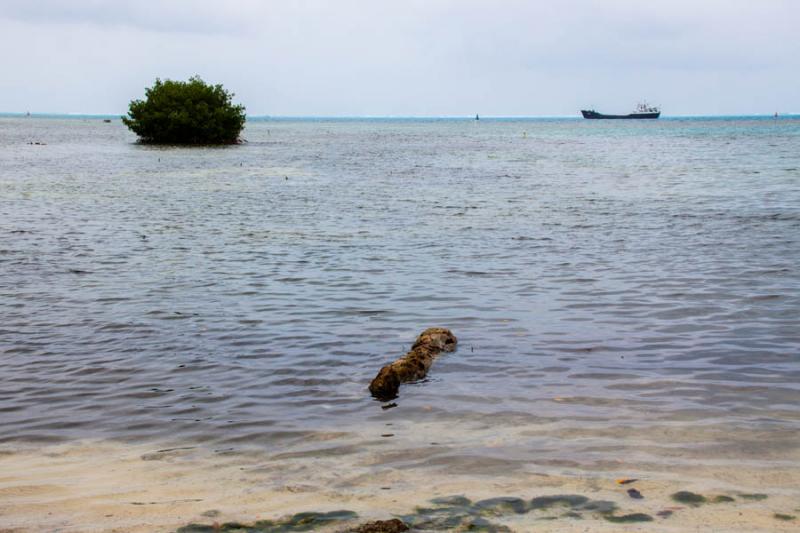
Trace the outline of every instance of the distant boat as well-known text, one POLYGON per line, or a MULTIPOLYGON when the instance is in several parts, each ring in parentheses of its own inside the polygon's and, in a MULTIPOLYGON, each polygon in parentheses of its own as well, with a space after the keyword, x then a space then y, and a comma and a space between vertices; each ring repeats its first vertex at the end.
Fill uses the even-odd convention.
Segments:
POLYGON ((480 118, 478 114, 475 115, 475 119, 476 121, 480 120, 480 118))
POLYGON ((111 120, 109 119, 104 119, 103 122, 106 123, 111 123, 111 120))
POLYGON ((596 112, 595 110, 580 110, 585 119, 657 119, 660 115, 660 109, 655 106, 650 106, 644 102, 637 105, 635 112, 625 115, 608 115, 596 112))

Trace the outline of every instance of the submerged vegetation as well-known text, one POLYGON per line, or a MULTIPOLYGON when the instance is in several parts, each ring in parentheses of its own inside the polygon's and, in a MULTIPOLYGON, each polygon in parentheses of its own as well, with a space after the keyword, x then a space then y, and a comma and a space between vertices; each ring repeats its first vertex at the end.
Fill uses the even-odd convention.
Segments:
POLYGON ((221 524, 206 525, 202 524, 190 524, 179 529, 176 533, 213 533, 223 531, 233 533, 284 533, 300 531, 312 531, 324 526, 353 520, 358 517, 357 513, 347 510, 326 512, 301 512, 279 521, 261 520, 251 524, 244 524, 236 522, 229 522, 221 524))
POLYGON ((234 105, 232 99, 234 95, 228 92, 219 84, 215 85, 207 84, 200 77, 196 76, 186 81, 161 80, 157 79, 152 87, 146 89, 146 96, 144 100, 134 100, 130 102, 128 116, 121 118, 125 125, 140 137, 141 142, 165 144, 228 144, 237 142, 246 120, 245 109, 242 105, 234 105))
MULTIPOLYGON (((333 525, 343 527, 340 531, 350 533, 395 533, 411 530, 500 533, 512 532, 512 528, 500 522, 511 520, 526 515, 528 520, 541 521, 599 519, 615 524, 633 524, 668 519, 685 507, 674 507, 657 512, 654 516, 641 512, 622 512, 615 502, 607 500, 595 500, 580 494, 559 494, 535 497, 530 499, 509 496, 497 497, 474 501, 463 495, 439 497, 429 500, 428 505, 415 508, 413 512, 387 520, 381 520, 353 526, 358 516, 355 512, 344 510, 329 512, 303 512, 278 520, 261 520, 251 524, 232 522, 211 525, 191 524, 179 529, 177 533, 211 533, 223 531, 231 533, 285 533, 299 531, 312 531, 333 525)), ((736 501, 733 497, 725 495, 710 497, 687 491, 680 491, 671 495, 672 500, 690 507, 698 507, 707 503, 728 503, 736 501)), ((783 513, 773 513, 773 519, 783 521, 794 521, 797 516, 783 513)), ((767 496, 762 494, 748 496, 767 496)))
POLYGON ((684 504, 695 507, 707 502, 707 498, 702 495, 688 491, 681 491, 674 493, 671 497, 675 502, 684 504))

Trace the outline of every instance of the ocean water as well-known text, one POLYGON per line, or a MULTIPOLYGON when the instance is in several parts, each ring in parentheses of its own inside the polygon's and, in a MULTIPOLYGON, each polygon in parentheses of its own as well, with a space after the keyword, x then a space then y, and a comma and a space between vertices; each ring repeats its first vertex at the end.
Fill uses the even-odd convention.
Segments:
POLYGON ((415 455, 395 457, 395 465, 530 464, 595 468, 634 455, 643 463, 669 465, 712 459, 741 464, 795 458, 800 441, 800 119, 704 118, 649 121, 351 119, 260 120, 247 123, 245 144, 218 149, 140 146, 118 120, 0 117, 0 444, 24 445, 94 439, 139 443, 167 441, 224 450, 256 449, 299 457, 359 455, 390 425, 413 437, 416 427, 427 429, 415 455), (381 366, 406 352, 416 335, 429 326, 449 326, 459 338, 458 351, 438 358, 425 382, 404 385, 392 408, 370 398, 366 386, 381 366))

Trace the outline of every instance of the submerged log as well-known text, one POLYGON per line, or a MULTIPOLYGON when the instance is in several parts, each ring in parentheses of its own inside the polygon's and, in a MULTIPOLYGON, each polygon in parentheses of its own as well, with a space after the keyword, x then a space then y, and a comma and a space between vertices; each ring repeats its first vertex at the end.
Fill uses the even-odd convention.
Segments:
POLYGON ((396 398, 401 383, 419 380, 425 377, 435 357, 442 352, 451 352, 456 349, 457 339, 449 329, 435 327, 427 329, 420 334, 409 352, 401 358, 381 368, 377 375, 372 381, 369 387, 371 394, 376 398, 383 401, 396 398))

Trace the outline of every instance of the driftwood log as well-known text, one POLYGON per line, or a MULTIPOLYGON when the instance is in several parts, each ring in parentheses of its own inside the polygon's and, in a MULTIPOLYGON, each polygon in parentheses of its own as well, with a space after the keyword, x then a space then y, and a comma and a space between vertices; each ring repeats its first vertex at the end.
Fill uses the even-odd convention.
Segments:
POLYGON ((449 329, 435 327, 424 330, 417 338, 410 351, 404 356, 381 368, 377 375, 372 381, 369 387, 370 392, 375 398, 384 401, 396 398, 401 383, 416 381, 425 377, 435 357, 442 352, 451 352, 456 349, 457 339, 449 329))

